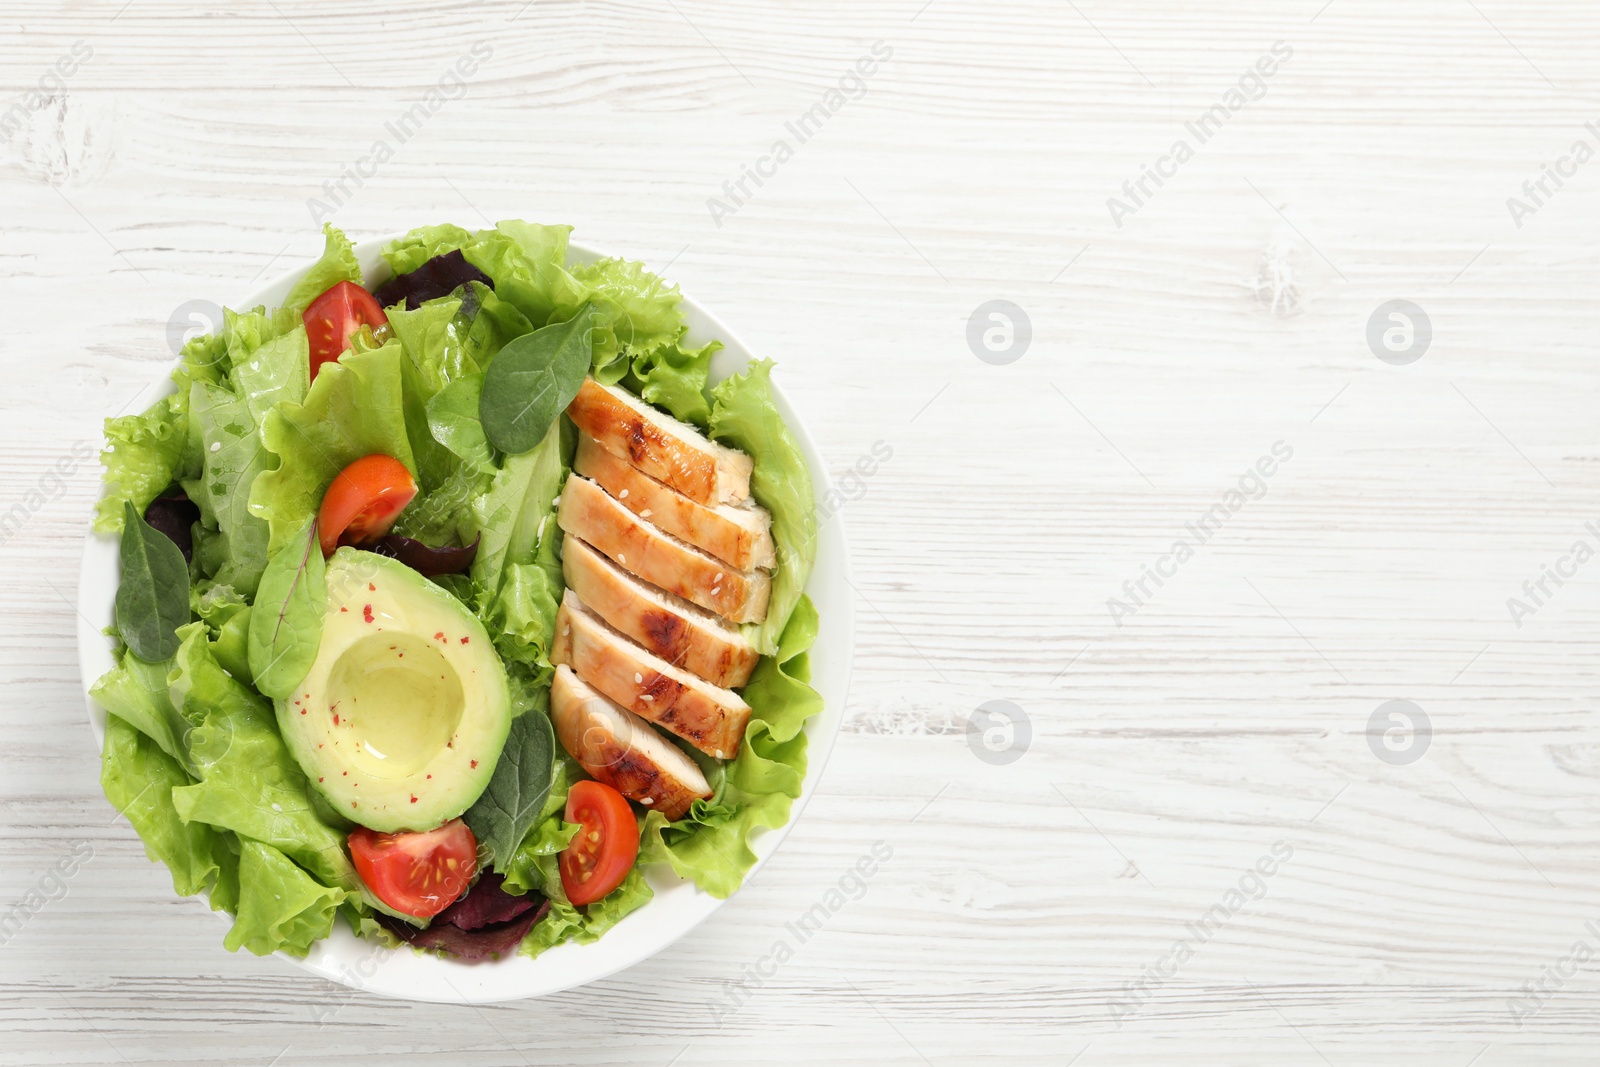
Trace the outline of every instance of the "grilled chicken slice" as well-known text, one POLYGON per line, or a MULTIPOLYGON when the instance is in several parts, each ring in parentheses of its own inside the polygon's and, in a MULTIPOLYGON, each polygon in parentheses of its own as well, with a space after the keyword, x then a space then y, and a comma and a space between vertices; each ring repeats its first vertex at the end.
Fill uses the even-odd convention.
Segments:
POLYGON ((627 508, 676 537, 699 548, 741 570, 775 569, 775 553, 769 513, 749 499, 738 506, 724 504, 707 508, 608 451, 589 434, 581 434, 579 439, 573 470, 594 481, 627 508))
POLYGON ((760 655, 738 629, 686 601, 641 582, 575 536, 564 539, 562 550, 563 573, 567 587, 591 610, 615 628, 661 658, 723 688, 735 688, 747 683, 760 655))
POLYGON ((595 483, 575 473, 564 485, 557 517, 561 530, 585 541, 639 578, 738 623, 759 622, 765 617, 770 595, 771 577, 759 571, 739 571, 696 548, 670 536, 648 520, 634 514, 595 483))
POLYGON ((709 440, 698 430, 645 403, 621 388, 603 385, 586 378, 566 412, 574 424, 610 452, 699 503, 710 506, 722 503, 735 503, 748 498, 752 461, 748 455, 709 440))
POLYGON ((736 693, 711 684, 651 654, 605 624, 569 590, 565 592, 556 619, 556 631, 550 653, 552 663, 570 665, 579 677, 630 711, 680 737, 707 754, 720 759, 735 758, 752 710, 736 693))
POLYGON ((613 787, 631 800, 663 812, 670 821, 682 817, 696 798, 709 798, 713 792, 696 763, 659 734, 645 721, 620 707, 580 680, 571 668, 563 665, 556 668, 551 690, 550 710, 555 732, 566 751, 594 778, 613 787))

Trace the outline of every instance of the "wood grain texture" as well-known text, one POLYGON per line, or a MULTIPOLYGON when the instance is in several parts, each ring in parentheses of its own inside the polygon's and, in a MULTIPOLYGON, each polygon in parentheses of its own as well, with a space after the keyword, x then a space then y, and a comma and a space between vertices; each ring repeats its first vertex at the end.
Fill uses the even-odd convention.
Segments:
POLYGON ((95 54, 0 144, 1 515, 21 502, 28 518, 1 546, 0 900, 17 900, 80 840, 95 856, 0 952, 0 1063, 321 1064, 368 1058, 419 1064, 1077 1063, 1588 1064, 1600 1035, 1600 980, 1583 965, 1520 1021, 1507 1004, 1600 926, 1599 562, 1588 563, 1518 628, 1505 603, 1600 521, 1595 294, 1600 274, 1600 162, 1583 166, 1518 228, 1505 203, 1600 119, 1600 10, 1554 0, 1209 2, 702 3, 697 0, 504 0, 474 5, 257 0, 207 13, 171 0, 9 3, 0 40, 0 116, 81 39, 95 54), (574 223, 582 240, 667 270, 780 370, 837 479, 880 442, 893 452, 838 511, 852 538, 859 634, 846 732, 805 817, 764 873, 686 942, 606 982, 539 1001, 482 1010, 380 1001, 220 947, 223 926, 172 888, 101 797, 72 644, 75 570, 97 479, 91 463, 47 473, 163 370, 169 315, 190 299, 224 302, 320 248, 308 203, 382 139, 394 155, 340 195, 333 220, 359 238, 430 221, 522 217, 574 223), (1293 57, 1119 229, 1106 206, 1278 40, 1293 57), (879 40, 894 58, 720 225, 706 206, 879 40), (1106 607, 1280 440, 1294 456, 1121 627, 1106 607), (868 887, 730 1015, 727 990, 878 839, 895 850, 868 887), (1396 297, 1426 309, 1434 341, 1419 363, 1389 367, 1367 350, 1367 317, 1396 297), (1026 309, 1032 345, 1009 367, 981 363, 965 341, 969 314, 995 297, 1026 309), (1171 977, 1145 978, 1278 841, 1293 854, 1171 977), (1366 731, 1379 703, 1415 701, 1432 719, 1431 747, 1408 766, 1376 759, 1366 731), (968 746, 968 716, 994 698, 1025 708, 1033 739, 1017 763, 987 764, 968 746), (387 130, 480 41, 494 50, 467 87, 402 144, 387 130), (1143 976, 1138 1011, 1115 1016, 1143 976))

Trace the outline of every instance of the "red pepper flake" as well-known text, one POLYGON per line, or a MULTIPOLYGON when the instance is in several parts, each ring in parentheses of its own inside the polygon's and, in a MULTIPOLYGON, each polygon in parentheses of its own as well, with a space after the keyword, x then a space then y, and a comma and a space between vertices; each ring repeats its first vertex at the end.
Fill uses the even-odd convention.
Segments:
POLYGON ((426 778, 431 780, 432 776, 433 775, 427 773, 426 778))
POLYGON ((307 714, 307 710, 305 708, 301 708, 300 713, 300 714, 305 715, 307 714))
POLYGON ((366 604, 363 609, 364 621, 371 624, 374 620, 374 616, 371 604, 366 604))
POLYGON ((419 799, 414 795, 410 795, 410 803, 416 803, 419 799))
POLYGON ((352 808, 356 808, 358 803, 352 800, 351 803, 352 808))
POLYGON ((324 777, 319 776, 318 781, 320 783, 324 782, 324 777))
POLYGON ((339 612, 344 613, 348 612, 348 608, 345 606, 341 606, 339 612))
POLYGON ((474 759, 470 761, 470 768, 475 769, 478 765, 478 761, 474 759))
POLYGON ((347 776, 348 775, 348 771, 345 771, 341 772, 343 776, 347 776))
POLYGON ((464 645, 470 642, 468 636, 464 636, 460 638, 460 643, 464 645))
POLYGON ((335 726, 340 725, 340 717, 336 712, 333 716, 333 722, 335 726))
POLYGON ((375 584, 369 582, 369 591, 375 591, 375 584))
POLYGON ((437 632, 434 636, 435 640, 439 640, 442 642, 446 641, 446 637, 443 631, 437 632))

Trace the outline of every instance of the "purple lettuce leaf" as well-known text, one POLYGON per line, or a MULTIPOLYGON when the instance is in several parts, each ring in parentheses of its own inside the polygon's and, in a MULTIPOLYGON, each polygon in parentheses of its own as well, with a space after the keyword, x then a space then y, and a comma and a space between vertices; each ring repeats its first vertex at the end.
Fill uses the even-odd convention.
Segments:
POLYGON ((460 249, 430 259, 411 272, 395 277, 378 288, 374 294, 382 306, 387 308, 403 302, 409 310, 417 310, 425 301, 448 295, 467 283, 476 281, 493 288, 493 280, 466 260, 460 249))

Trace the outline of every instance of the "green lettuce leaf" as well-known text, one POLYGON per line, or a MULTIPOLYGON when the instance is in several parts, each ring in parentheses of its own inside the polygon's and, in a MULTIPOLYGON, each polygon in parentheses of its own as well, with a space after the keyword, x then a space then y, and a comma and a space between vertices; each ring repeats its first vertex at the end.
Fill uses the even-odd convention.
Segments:
POLYGON ((242 315, 227 311, 221 336, 231 371, 226 381, 198 379, 190 385, 190 435, 202 466, 183 482, 186 492, 201 510, 203 534, 197 553, 201 572, 247 596, 253 595, 267 560, 268 527, 248 509, 254 479, 272 465, 259 435, 263 418, 279 402, 302 402, 307 391, 309 352, 305 331, 296 316, 259 310, 242 315))
POLYGON ((107 446, 100 456, 105 469, 105 495, 97 504, 94 528, 100 532, 121 532, 124 501, 131 501, 140 512, 171 483, 198 476, 201 466, 201 441, 190 425, 189 406, 192 384, 197 381, 224 382, 228 368, 225 339, 219 334, 196 338, 186 343, 172 377, 177 389, 173 395, 159 400, 143 413, 105 420, 107 446))
POLYGON ((251 609, 243 597, 229 585, 203 582, 191 589, 191 606, 194 614, 206 622, 213 652, 221 666, 237 679, 250 685, 254 684, 248 661, 248 632, 251 609))
POLYGON ((726 379, 714 388, 710 425, 712 437, 748 453, 754 461, 751 483, 752 497, 770 512, 777 559, 767 617, 763 623, 748 628, 752 641, 764 655, 773 653, 803 592, 815 560, 818 528, 813 485, 810 471, 796 441, 776 408, 770 389, 771 360, 752 361, 746 373, 726 379))
POLYGON ((382 253, 395 275, 410 273, 431 259, 466 246, 472 239, 472 233, 458 226, 447 224, 417 228, 388 244, 382 253))
POLYGON ((452 296, 429 301, 413 311, 397 306, 388 313, 389 322, 416 373, 421 395, 425 403, 453 381, 482 372, 473 353, 468 349, 465 335, 470 326, 459 317, 463 301, 452 296))
POLYGON ((647 402, 665 408, 676 418, 705 428, 709 421, 710 413, 706 392, 711 357, 725 346, 714 340, 697 349, 684 348, 677 342, 635 357, 632 362, 631 375, 624 383, 636 391, 647 402))
POLYGON ((156 742, 116 714, 108 715, 102 758, 101 784, 108 799, 138 833, 151 860, 167 864, 178 895, 187 896, 221 885, 222 891, 213 891, 211 903, 214 910, 233 906, 228 887, 237 883, 234 869, 238 861, 229 846, 230 835, 202 823, 188 823, 180 818, 172 802, 172 789, 187 786, 193 781, 176 759, 161 749, 156 742))
POLYGON ((558 420, 540 444, 526 453, 507 457, 503 468, 495 475, 488 492, 474 502, 473 509, 477 530, 483 537, 470 574, 491 599, 500 590, 508 565, 533 563, 541 539, 559 537, 551 506, 565 478, 561 424, 558 420))
POLYGON ((302 403, 279 403, 267 416, 260 435, 267 450, 279 458, 279 466, 258 476, 250 493, 250 511, 267 522, 270 530, 268 552, 274 552, 291 538, 299 526, 319 509, 323 494, 339 471, 355 460, 373 453, 388 454, 416 473, 407 429, 401 383, 401 363, 406 358, 397 340, 377 349, 347 354, 336 363, 324 364, 302 403))
POLYGON ((174 807, 185 822, 203 822, 276 847, 317 876, 323 883, 357 894, 362 886, 344 851, 344 833, 330 824, 312 802, 304 774, 282 741, 272 708, 264 698, 227 674, 217 663, 206 641, 204 624, 196 622, 182 629, 183 640, 169 684, 173 702, 195 726, 188 736, 188 751, 199 782, 171 790, 174 807))
POLYGON ((610 894, 595 903, 579 907, 552 898, 550 912, 532 928, 519 947, 520 954, 534 958, 555 945, 571 940, 584 944, 594 942, 626 916, 649 902, 654 894, 637 865, 628 874, 620 886, 610 894))
POLYGON ((191 417, 204 446, 202 476, 182 483, 187 494, 201 510, 201 520, 208 532, 196 554, 202 571, 221 584, 229 584, 246 596, 252 596, 266 567, 268 555, 268 526, 249 510, 249 500, 254 479, 268 468, 269 458, 261 443, 258 423, 248 404, 225 386, 199 380, 191 387, 191 417))
POLYGON ((787 823, 794 798, 799 797, 807 765, 804 722, 823 708, 820 695, 809 686, 809 662, 806 655, 818 632, 818 616, 808 597, 801 596, 774 655, 762 658, 750 682, 740 693, 753 709, 739 756, 725 767, 722 784, 711 801, 696 801, 684 819, 669 823, 659 811, 648 812, 642 825, 641 863, 664 862, 711 894, 724 899, 739 887, 756 858, 748 843, 757 827, 776 827, 787 823))
POLYGON ((228 372, 224 380, 248 405, 258 420, 273 404, 283 399, 302 400, 309 380, 309 344, 301 316, 285 308, 270 311, 260 307, 241 314, 225 308, 221 338, 227 360, 228 372))
POLYGON ((238 871, 239 897, 235 921, 223 942, 231 952, 243 948, 260 957, 279 950, 303 958, 312 944, 330 934, 336 912, 347 895, 342 890, 318 883, 279 850, 255 840, 242 840, 238 871))
POLYGON ((108 419, 105 423, 106 448, 100 453, 104 471, 104 495, 97 504, 94 530, 105 533, 121 533, 125 501, 132 503, 141 514, 153 499, 187 471, 191 459, 198 463, 198 450, 190 448, 188 422, 189 396, 186 392, 158 400, 143 413, 108 419))
POLYGON ((351 243, 343 233, 329 224, 324 224, 325 248, 323 255, 294 286, 282 305, 296 316, 301 316, 313 301, 328 289, 342 281, 350 281, 358 285, 362 284, 362 273, 351 243))
POLYGON ((90 689, 90 694, 101 706, 127 724, 136 728, 182 769, 194 770, 188 754, 187 735, 192 725, 173 704, 169 695, 167 680, 173 665, 171 660, 158 664, 145 662, 125 649, 119 655, 118 665, 100 677, 90 689))
POLYGON ((569 320, 588 298, 588 289, 566 272, 565 263, 571 226, 546 226, 517 221, 504 221, 493 230, 480 231, 462 250, 467 260, 495 281, 494 290, 499 299, 515 306, 528 320, 533 328, 541 327, 553 320, 569 320))
POLYGON ((595 307, 593 373, 596 380, 615 385, 629 370, 628 356, 643 358, 677 342, 686 329, 680 309, 681 292, 646 269, 641 263, 612 258, 574 267, 572 277, 590 290, 595 307))

